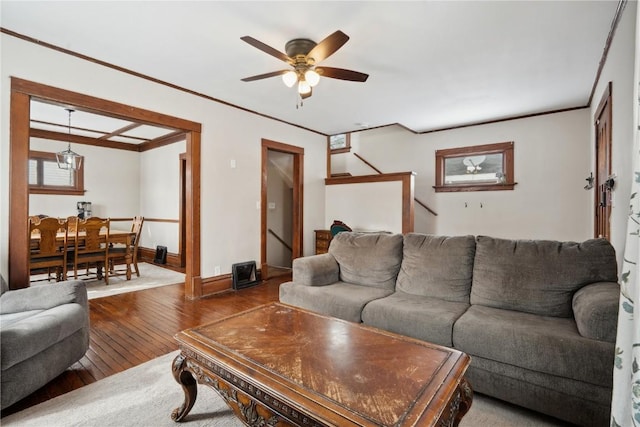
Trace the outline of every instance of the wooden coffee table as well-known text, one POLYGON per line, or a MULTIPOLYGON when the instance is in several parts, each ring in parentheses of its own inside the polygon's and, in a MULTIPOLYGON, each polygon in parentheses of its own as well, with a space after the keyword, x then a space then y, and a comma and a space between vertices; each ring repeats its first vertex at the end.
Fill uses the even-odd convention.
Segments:
POLYGON ((183 331, 176 335, 181 351, 172 364, 174 378, 184 388, 185 402, 171 414, 174 421, 182 421, 196 401, 198 383, 214 387, 244 424, 255 426, 455 426, 471 406, 473 392, 464 377, 470 358, 462 352, 353 323, 324 316, 283 304, 273 303, 238 314, 210 324, 183 331))

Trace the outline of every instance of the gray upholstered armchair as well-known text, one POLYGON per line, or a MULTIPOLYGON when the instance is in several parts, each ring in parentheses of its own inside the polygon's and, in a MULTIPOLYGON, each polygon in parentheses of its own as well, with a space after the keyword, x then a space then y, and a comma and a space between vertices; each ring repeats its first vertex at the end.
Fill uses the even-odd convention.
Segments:
POLYGON ((6 282, 0 277, 2 284, 2 292, 0 300, 1 407, 3 409, 32 393, 53 379, 74 363, 82 358, 89 347, 89 315, 86 286, 83 281, 69 281, 35 286, 23 289, 7 291, 6 282))

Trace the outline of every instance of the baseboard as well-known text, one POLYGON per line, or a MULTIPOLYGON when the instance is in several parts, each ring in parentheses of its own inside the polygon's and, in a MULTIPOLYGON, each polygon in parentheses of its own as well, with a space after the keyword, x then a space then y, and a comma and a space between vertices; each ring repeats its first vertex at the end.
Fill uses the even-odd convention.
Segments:
MULTIPOLYGON (((201 279, 202 287, 202 297, 230 291, 233 291, 233 279, 231 274, 225 274, 201 279)), ((155 250, 150 248, 139 247, 138 258, 139 262, 147 262, 152 264, 155 257, 155 250)), ((181 271, 185 270, 181 268, 179 255, 174 253, 167 253, 167 261, 166 266, 181 271)), ((261 271, 259 268, 256 273, 257 277, 261 277, 261 271)))
MULTIPOLYGON (((155 249, 148 248, 142 247, 138 247, 138 261, 142 261, 147 262, 153 264, 156 252, 155 249)), ((166 266, 178 269, 182 268, 181 267, 179 254, 171 253, 167 253, 166 266)))
MULTIPOLYGON (((207 278, 203 278, 201 282, 202 284, 202 297, 207 296, 225 292, 234 291, 233 286, 233 279, 232 274, 226 274, 207 278)), ((261 269, 256 270, 256 275, 261 283, 261 269)))
POLYGON ((202 279, 202 296, 212 295, 233 290, 233 282, 231 274, 226 274, 202 279))

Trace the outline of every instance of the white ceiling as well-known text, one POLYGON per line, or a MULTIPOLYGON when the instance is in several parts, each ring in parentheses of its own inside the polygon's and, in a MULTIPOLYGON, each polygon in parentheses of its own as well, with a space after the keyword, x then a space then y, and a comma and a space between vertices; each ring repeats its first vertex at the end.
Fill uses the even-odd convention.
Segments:
POLYGON ((71 109, 71 115, 69 115, 69 106, 43 102, 37 99, 32 99, 30 105, 30 116, 32 128, 48 131, 75 135, 92 138, 138 145, 146 142, 150 142, 173 134, 175 130, 137 123, 88 112, 71 109))
POLYGON ((617 1, 326 1, 322 2, 134 1, 1 1, 1 27, 106 62, 263 114, 326 134, 330 134, 397 123, 417 132, 587 105, 616 9, 617 1), (246 83, 241 78, 287 68, 286 64, 239 39, 247 34, 283 52, 285 43, 292 38, 309 38, 318 42, 338 29, 352 38, 321 65, 356 70, 370 75, 365 84, 323 78, 302 108, 296 108, 296 89, 286 87, 278 77, 246 83))

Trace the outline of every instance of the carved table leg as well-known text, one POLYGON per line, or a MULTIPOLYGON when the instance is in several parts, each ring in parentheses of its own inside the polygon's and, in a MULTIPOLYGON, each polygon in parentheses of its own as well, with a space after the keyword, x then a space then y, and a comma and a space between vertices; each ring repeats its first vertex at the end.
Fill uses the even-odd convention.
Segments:
POLYGON ((171 417, 173 421, 182 421, 185 416, 190 412, 196 400, 197 394, 197 385, 196 381, 190 372, 185 370, 186 366, 186 357, 180 353, 174 360, 172 366, 172 372, 175 379, 182 387, 185 394, 185 399, 181 406, 173 410, 171 417))
POLYGON ((468 412, 471 407, 473 399, 473 391, 471 387, 466 378, 463 378, 459 385, 460 394, 460 398, 459 409, 454 421, 454 426, 458 426, 464 415, 468 412))

